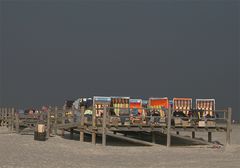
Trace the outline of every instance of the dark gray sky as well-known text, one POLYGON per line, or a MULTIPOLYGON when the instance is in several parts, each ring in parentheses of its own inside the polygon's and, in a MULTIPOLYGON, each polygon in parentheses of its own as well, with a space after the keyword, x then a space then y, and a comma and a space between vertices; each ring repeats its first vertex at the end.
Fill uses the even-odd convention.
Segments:
POLYGON ((166 96, 171 97, 216 98, 217 108, 232 106, 234 111, 234 118, 240 118, 239 94, 240 96, 239 81, 240 70, 239 65, 239 30, 240 8, 239 1, 227 0, 211 0, 207 1, 185 0, 180 1, 166 0, 127 0, 98 0, 82 0, 78 1, 68 0, 55 1, 37 0, 0 0, 1 10, 0 30, 1 50, 1 91, 1 105, 19 107, 38 106, 43 104, 62 105, 65 99, 74 99, 82 96, 105 95, 119 95, 135 97, 166 96))

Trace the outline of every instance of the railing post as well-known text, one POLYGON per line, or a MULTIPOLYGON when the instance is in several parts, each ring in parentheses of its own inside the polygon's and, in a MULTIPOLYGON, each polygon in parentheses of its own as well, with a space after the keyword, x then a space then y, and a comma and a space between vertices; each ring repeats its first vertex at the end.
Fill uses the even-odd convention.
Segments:
POLYGON ((15 109, 13 107, 11 110, 11 132, 13 132, 14 126, 14 117, 15 109))
MULTIPOLYGON (((65 123, 65 116, 66 106, 63 106, 62 115, 62 125, 66 124, 65 123)), ((64 137, 64 136, 65 131, 63 127, 62 130, 61 136, 64 137)))
POLYGON ((73 105, 72 104, 71 110, 71 114, 69 119, 68 117, 69 122, 74 123, 75 119, 74 117, 75 111, 75 109, 73 105))
POLYGON ((57 119, 58 115, 57 114, 58 110, 57 105, 54 110, 54 135, 57 135, 57 125, 58 117, 57 119))
POLYGON ((107 132, 106 127, 106 117, 107 111, 106 106, 104 106, 103 117, 102 132, 102 145, 105 146, 106 146, 106 130, 107 132))
POLYGON ((7 108, 7 123, 8 131, 11 132, 11 124, 12 126, 11 119, 11 108, 7 108))
MULTIPOLYGON (((72 104, 71 111, 70 120, 68 117, 69 122, 70 121, 73 125, 75 120, 74 116, 74 112, 75 110, 73 105, 72 104)), ((73 139, 74 129, 72 128, 70 128, 70 139, 73 139)))
POLYGON ((9 108, 6 108, 6 125, 8 129, 9 130, 10 130, 9 125, 9 108))
POLYGON ((8 125, 7 128, 8 126, 8 131, 11 132, 11 109, 9 107, 7 110, 7 119, 8 125))
POLYGON ((169 106, 168 113, 168 117, 167 132, 167 147, 170 147, 171 143, 171 110, 172 112, 171 106, 169 106))
POLYGON ((0 126, 2 126, 2 108, 0 108, 0 126))
POLYGON ((4 108, 4 126, 7 126, 7 108, 4 108))
POLYGON ((7 111, 7 120, 8 126, 8 130, 11 131, 11 108, 8 108, 7 111))
POLYGON ((19 127, 20 123, 19 118, 19 113, 17 113, 15 114, 16 120, 15 124, 16 132, 17 133, 19 133, 19 129, 20 125, 19 127))
POLYGON ((1 106, 0 109, 0 128, 1 126, 1 120, 2 122, 1 115, 1 106))
POLYGON ((2 118, 1 126, 4 126, 4 108, 1 108, 1 120, 2 118))
POLYGON ((96 125, 96 110, 94 106, 93 105, 92 118, 92 126, 93 130, 92 131, 92 144, 94 144, 95 146, 96 142, 96 131, 95 133, 96 129, 95 131, 96 125))
POLYGON ((80 109, 80 114, 81 112, 80 117, 81 117, 80 120, 80 142, 84 142, 84 112, 85 110, 83 105, 80 109))
POLYGON ((5 126, 5 108, 6 107, 2 108, 2 126, 5 126))
POLYGON ((46 138, 48 139, 50 136, 50 116, 51 118, 50 114, 50 110, 52 109, 48 109, 47 112, 47 131, 46 138))
POLYGON ((1 108, 1 126, 4 126, 4 108, 1 108))
POLYGON ((226 145, 230 145, 231 143, 231 137, 230 139, 231 133, 231 122, 232 112, 232 108, 230 107, 228 107, 227 114, 227 124, 226 139, 226 145))

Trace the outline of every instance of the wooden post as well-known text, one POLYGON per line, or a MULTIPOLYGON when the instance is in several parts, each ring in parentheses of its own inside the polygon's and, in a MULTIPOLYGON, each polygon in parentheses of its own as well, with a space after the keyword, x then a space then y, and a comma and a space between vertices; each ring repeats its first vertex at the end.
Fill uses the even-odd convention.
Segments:
POLYGON ((3 124, 4 122, 4 108, 1 108, 1 118, 2 122, 1 120, 1 126, 5 125, 3 124))
POLYGON ((0 108, 0 126, 2 126, 2 108, 0 108))
POLYGON ((2 109, 2 126, 4 126, 4 117, 5 115, 4 114, 5 112, 3 107, 2 109))
POLYGON ((1 122, 1 126, 4 126, 4 108, 1 108, 1 117, 2 121, 1 122))
POLYGON ((0 127, 1 127, 2 115, 2 108, 0 108, 0 127))
POLYGON ((16 133, 19 133, 19 126, 20 128, 19 124, 20 126, 19 117, 19 113, 17 113, 15 114, 16 120, 15 126, 16 130, 16 133))
POLYGON ((106 106, 104 106, 103 117, 102 132, 102 145, 105 146, 106 146, 106 117, 107 111, 106 106))
POLYGON ((192 137, 194 140, 195 136, 195 131, 192 131, 192 137))
POLYGON ((171 143, 171 106, 169 106, 168 113, 168 117, 167 132, 167 147, 170 147, 171 143))
POLYGON ((14 117, 15 109, 13 107, 11 110, 11 132, 13 132, 14 124, 14 117))
POLYGON ((208 132, 208 142, 212 142, 212 132, 208 132))
POLYGON ((70 131, 70 139, 73 139, 73 128, 71 128, 70 131))
POLYGON ((58 118, 57 117, 58 115, 57 114, 58 110, 57 105, 54 110, 54 135, 57 135, 57 124, 58 118))
POLYGON ((2 115, 1 113, 2 121, 1 126, 4 126, 4 108, 2 108, 2 115))
POLYGON ((12 125, 11 120, 11 109, 9 108, 7 108, 7 121, 8 125, 7 125, 9 133, 10 131, 11 133, 11 123, 12 125))
POLYGON ((230 139, 231 133, 231 121, 232 113, 232 109, 230 106, 227 111, 227 124, 226 139, 226 145, 230 145, 231 143, 231 137, 230 139))
POLYGON ((9 132, 12 132, 12 108, 8 108, 8 126, 9 132))
POLYGON ((47 131, 46 138, 49 138, 50 136, 50 116, 51 118, 50 113, 50 109, 48 109, 47 112, 47 131))
POLYGON ((80 123, 80 142, 84 142, 84 111, 85 111, 84 107, 81 107, 80 112, 81 112, 80 117, 81 117, 80 120, 81 120, 80 123))
POLYGON ((152 143, 156 143, 156 135, 154 131, 152 131, 152 143))
POLYGON ((226 116, 227 111, 228 113, 228 109, 226 109, 225 111, 224 109, 223 118, 226 119, 227 119, 226 116))
POLYGON ((8 127, 7 122, 7 108, 5 108, 5 114, 4 112, 5 116, 4 114, 5 122, 5 126, 8 127))
POLYGON ((3 116, 2 118, 3 111, 1 107, 0 110, 0 126, 2 126, 3 116))
POLYGON ((7 111, 7 117, 8 129, 10 133, 11 131, 11 108, 8 108, 7 111))
MULTIPOLYGON (((66 124, 65 123, 65 114, 66 106, 63 106, 62 115, 62 125, 66 124)), ((65 131, 63 127, 62 130, 61 136, 64 137, 64 136, 65 131)))
POLYGON ((9 111, 8 113, 9 108, 4 109, 7 110, 5 112, 6 126, 9 130, 9 111))
POLYGON ((3 108, 3 125, 4 127, 6 122, 5 117, 5 108, 3 108))
POLYGON ((9 122, 9 108, 6 108, 6 125, 9 130, 10 128, 9 129, 10 124, 9 126, 10 123, 9 122))
POLYGON ((96 125, 96 110, 93 104, 92 120, 92 126, 93 130, 92 131, 92 144, 94 144, 95 146, 96 142, 96 131, 95 133, 96 129, 95 131, 96 125))
POLYGON ((50 136, 54 134, 53 131, 54 133, 54 123, 53 118, 54 120, 53 116, 54 118, 55 112, 54 114, 55 110, 54 107, 50 106, 50 119, 49 117, 50 121, 49 119, 50 125, 50 136))
POLYGON ((72 105, 71 109, 71 113, 69 121, 72 123, 74 123, 75 119, 75 109, 73 105, 72 105))
POLYGON ((4 108, 2 108, 2 126, 4 126, 4 108))

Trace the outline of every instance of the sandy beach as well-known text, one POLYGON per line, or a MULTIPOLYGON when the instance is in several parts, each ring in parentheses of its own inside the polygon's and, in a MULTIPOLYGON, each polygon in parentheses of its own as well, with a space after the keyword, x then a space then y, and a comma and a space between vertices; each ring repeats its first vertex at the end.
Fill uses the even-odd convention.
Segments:
MULTIPOLYGON (((0 168, 35 168, 46 167, 50 168, 81 167, 87 168, 94 167, 110 168, 114 167, 118 168, 123 167, 133 167, 137 168, 142 167, 179 167, 196 167, 201 168, 214 167, 218 168, 235 167, 239 167, 240 163, 240 125, 234 126, 231 139, 232 145, 226 147, 216 148, 212 148, 208 146, 176 146, 168 148, 162 145, 156 146, 141 146, 121 141, 115 139, 107 138, 108 142, 106 147, 101 146, 101 144, 93 145, 89 142, 79 143, 79 135, 74 136, 74 140, 70 140, 67 135, 63 138, 58 136, 52 137, 48 140, 44 142, 38 141, 34 141, 32 135, 8 134, 4 128, 0 128, 0 168)), ((225 142, 225 133, 213 133, 213 141, 218 141, 224 144, 225 142)), ((196 137, 200 137, 207 138, 207 133, 196 133, 196 137)), ((185 133, 186 137, 191 133, 185 133)))

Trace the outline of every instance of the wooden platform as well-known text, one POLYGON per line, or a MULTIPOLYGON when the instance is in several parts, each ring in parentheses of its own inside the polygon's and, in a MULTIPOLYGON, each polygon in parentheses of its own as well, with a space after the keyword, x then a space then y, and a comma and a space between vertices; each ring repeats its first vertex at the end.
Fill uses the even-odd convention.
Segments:
MULTIPOLYGON (((184 125, 180 125, 176 126, 170 124, 173 118, 171 109, 168 109, 165 120, 157 123, 154 118, 154 123, 149 122, 141 123, 141 122, 124 125, 119 122, 111 123, 111 117, 107 111, 107 109, 105 106, 103 116, 97 118, 94 110, 90 118, 86 118, 84 114, 84 108, 81 108, 79 111, 74 109, 60 109, 56 107, 53 110, 53 108, 44 113, 40 113, 39 115, 20 115, 12 108, 0 108, 0 116, 1 126, 6 126, 11 130, 15 129, 17 133, 21 130, 18 129, 22 126, 32 128, 38 123, 40 122, 45 124, 47 129, 47 138, 50 134, 57 135, 57 130, 62 130, 62 136, 65 130, 70 131, 72 135, 76 129, 80 134, 80 141, 83 142, 84 133, 92 134, 92 143, 95 144, 96 142, 96 135, 101 133, 103 140, 102 139, 103 145, 106 145, 106 136, 111 134, 115 132, 122 132, 123 134, 129 132, 146 132, 153 133, 153 140, 154 138, 154 133, 162 133, 167 135, 167 146, 171 146, 171 136, 172 132, 176 132, 178 136, 179 132, 192 132, 192 137, 195 137, 195 132, 208 132, 208 141, 211 142, 212 136, 212 132, 226 132, 226 143, 230 145, 231 119, 231 108, 224 110, 225 114, 224 123, 216 123, 216 125, 206 125, 201 127, 197 125, 190 125, 192 126, 184 125), (76 111, 78 114, 77 116, 76 111)), ((120 121, 120 117, 118 120, 120 121)), ((117 118, 116 116, 113 117, 117 118)))

